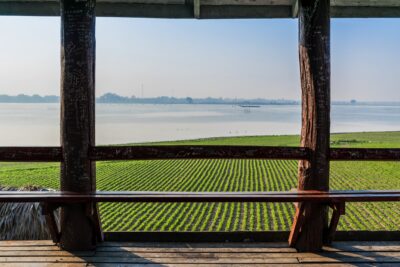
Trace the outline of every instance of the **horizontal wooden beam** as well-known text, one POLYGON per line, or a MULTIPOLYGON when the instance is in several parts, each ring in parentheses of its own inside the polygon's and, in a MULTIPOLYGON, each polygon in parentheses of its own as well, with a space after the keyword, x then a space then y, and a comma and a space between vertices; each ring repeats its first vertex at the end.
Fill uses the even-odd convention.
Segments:
POLYGON ((288 6, 292 5, 292 0, 201 0, 201 4, 204 5, 220 5, 224 6, 229 5, 246 5, 267 6, 288 6))
POLYGON ((396 6, 397 7, 378 6, 380 7, 362 6, 355 7, 353 6, 331 6, 331 17, 334 18, 400 18, 400 7, 396 6))
MULTIPOLYGON (((195 0, 120 0, 116 1, 110 0, 98 0, 96 10, 97 16, 108 17, 137 17, 160 18, 196 18, 193 6, 195 0)), ((204 19, 243 18, 293 18, 293 0, 205 0, 201 2, 201 13, 200 18, 204 19)), ((345 18, 372 17, 400 17, 400 1, 394 0, 366 0, 362 1, 356 0, 331 0, 331 17, 345 18)), ((57 0, 26 0, 22 1, 12 0, 0 0, 0 15, 31 16, 60 16, 59 4, 57 0)))
POLYGON ((278 147, 256 146, 106 146, 104 147, 94 147, 92 153, 92 158, 95 160, 125 160, 168 159, 251 159, 307 159, 309 155, 307 148, 293 147, 278 147))
MULTIPOLYGON (((283 242, 287 241, 289 235, 289 231, 244 231, 222 232, 208 232, 204 231, 200 232, 174 232, 158 231, 156 232, 131 231, 127 232, 105 232, 104 234, 106 242, 112 241, 113 242, 171 242, 171 240, 178 242, 232 242, 246 242, 246 246, 251 247, 251 242, 283 242)), ((400 231, 337 231, 334 240, 337 241, 396 241, 400 240, 400 231)), ((352 244, 348 244, 353 251, 361 251, 364 249, 352 246, 352 244)), ((277 251, 282 248, 276 248, 277 251)))
MULTIPOLYGON (((107 2, 97 2, 96 15, 100 17, 132 17, 155 18, 195 18, 193 3, 185 4, 161 4, 152 2, 148 3, 138 3, 132 2, 130 3, 121 1, 113 3, 107 2)), ((229 5, 201 5, 201 18, 205 19, 240 18, 286 18, 291 16, 291 6, 247 5, 235 4, 229 5)), ((58 3, 53 1, 25 1, 21 2, 11 1, 0 1, 0 15, 25 16, 59 16, 58 3)))
MULTIPOLYGON (((255 146, 106 146, 102 147, 93 147, 90 152, 90 159, 98 161, 119 160, 146 160, 187 159, 274 159, 293 160, 308 159, 310 152, 308 149, 299 147, 277 147, 255 146)), ((0 147, 0 161, 9 162, 62 162, 61 147, 0 147)), ((338 160, 389 161, 400 161, 400 149, 348 148, 330 148, 330 160, 338 160)))
POLYGON ((400 149, 389 149, 359 148, 330 148, 330 160, 362 160, 369 161, 367 160, 378 161, 390 161, 395 160, 400 161, 400 149))
POLYGON ((13 162, 61 162, 62 158, 61 147, 0 147, 0 161, 13 162))
POLYGON ((400 5, 400 1, 396 0, 331 0, 331 5, 334 6, 352 6, 356 7, 363 6, 377 7, 378 6, 395 7, 399 7, 400 5))
POLYGON ((162 203, 171 202, 175 203, 180 202, 278 202, 282 203, 295 202, 322 203, 326 204, 344 202, 385 202, 400 201, 400 191, 344 191, 316 192, 312 190, 300 192, 169 192, 105 191, 98 191, 94 193, 56 192, 41 192, 33 193, 29 191, 16 191, 0 192, 0 202, 33 202, 56 203, 61 204, 65 203, 102 202, 157 202, 162 203))

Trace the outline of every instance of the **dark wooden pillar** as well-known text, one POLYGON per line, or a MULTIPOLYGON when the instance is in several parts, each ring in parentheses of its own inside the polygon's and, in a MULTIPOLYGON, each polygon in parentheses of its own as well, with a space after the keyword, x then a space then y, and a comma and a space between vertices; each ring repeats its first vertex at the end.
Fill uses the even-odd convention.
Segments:
MULTIPOLYGON (((90 192, 95 190, 95 164, 89 160, 89 148, 95 145, 94 117, 95 101, 95 84, 94 80, 95 70, 95 0, 61 0, 61 66, 62 70, 61 77, 61 140, 63 159, 61 166, 61 191, 90 192)), ((61 235, 60 244, 62 248, 70 250, 85 250, 94 248, 96 242, 94 225, 91 219, 92 208, 82 204, 69 204, 62 207, 61 220, 61 235)))
MULTIPOLYGON (((299 0, 299 51, 302 97, 302 115, 301 146, 310 148, 311 152, 311 157, 309 161, 305 160, 299 162, 298 179, 298 190, 329 190, 329 158, 330 136, 330 0, 299 0)), ((328 209, 325 205, 319 204, 307 204, 304 208, 304 214, 299 214, 304 216, 304 223, 300 230, 295 246, 299 251, 317 251, 321 249, 323 244, 324 233, 327 229, 328 217, 328 209)))

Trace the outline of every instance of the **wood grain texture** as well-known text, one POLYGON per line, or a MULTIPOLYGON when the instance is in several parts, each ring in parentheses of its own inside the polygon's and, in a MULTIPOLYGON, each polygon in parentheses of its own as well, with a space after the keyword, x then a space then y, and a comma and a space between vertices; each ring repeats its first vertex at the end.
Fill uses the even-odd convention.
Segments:
MULTIPOLYGON (((122 160, 187 159, 281 159, 286 160, 299 159, 309 159, 311 153, 309 149, 304 147, 287 147, 247 146, 201 146, 197 145, 191 146, 184 145, 180 146, 109 146, 91 147, 89 153, 90 160, 95 161, 122 160)), ((61 147, 0 147, 0 161, 13 162, 62 162, 62 151, 61 147)), ((400 161, 400 149, 376 148, 331 148, 329 159, 335 161, 339 160, 378 161, 400 161)))
POLYGON ((298 253, 283 243, 265 242, 254 243, 248 242, 222 243, 163 243, 149 242, 145 243, 133 242, 106 242, 98 247, 95 251, 66 251, 53 249, 57 247, 43 245, 43 241, 18 241, 6 242, 2 241, 0 247, 6 249, 0 252, 0 265, 6 267, 29 266, 58 266, 62 267, 89 266, 103 267, 118 266, 141 266, 145 267, 174 266, 233 266, 275 266, 300 266, 305 263, 309 266, 382 266, 397 266, 400 262, 400 249, 399 242, 341 242, 332 246, 325 246, 323 252, 317 253, 298 253))
POLYGON ((355 160, 378 161, 390 161, 388 160, 396 161, 400 161, 400 149, 394 149, 372 148, 330 148, 330 160, 355 160))
POLYGON ((326 205, 344 202, 393 202, 400 201, 400 191, 376 191, 354 192, 350 191, 346 192, 341 191, 335 192, 243 192, 155 192, 145 191, 141 192, 127 191, 99 191, 94 193, 56 192, 50 192, 30 193, 30 191, 15 191, 10 193, 0 192, 0 202, 39 202, 63 204, 68 203, 110 202, 209 202, 280 202, 284 203, 293 202, 320 203, 326 205))
POLYGON ((58 225, 55 216, 54 211, 60 206, 56 205, 54 206, 47 202, 43 202, 45 203, 41 203, 42 213, 45 217, 46 223, 51 237, 53 242, 55 243, 59 243, 60 239, 60 233, 58 225))
POLYGON ((288 242, 289 246, 293 247, 296 243, 297 242, 300 231, 304 224, 304 207, 305 207, 304 203, 301 203, 295 202, 295 207, 296 211, 294 216, 293 223, 291 228, 290 233, 288 240, 288 242))
MULTIPOLYGON (((95 145, 95 134, 94 130, 95 124, 95 82, 94 78, 95 74, 95 0, 61 0, 61 143, 63 160, 61 166, 61 190, 75 192, 91 192, 95 190, 95 164, 89 159, 90 148, 95 145)), ((70 204, 62 207, 61 216, 61 232, 60 245, 66 249, 87 249, 94 248, 95 242, 94 228, 86 212, 86 205, 78 204, 70 204)))
POLYGON ((333 211, 329 227, 328 231, 325 237, 325 243, 327 244, 331 244, 333 240, 337 230, 337 228, 339 221, 341 215, 345 215, 345 202, 341 202, 337 203, 333 203, 330 205, 333 210, 333 211))
MULTIPOLYGON (((120 0, 116 1, 108 0, 99 0, 97 6, 96 12, 98 16, 115 17, 140 17, 163 18, 196 18, 193 9, 193 0, 188 1, 178 0, 120 0)), ((293 12, 292 0, 206 0, 204 4, 202 2, 201 19, 212 18, 291 18, 298 12, 293 12)), ((332 0, 332 17, 345 17, 349 18, 366 17, 400 17, 400 2, 397 0, 332 0)), ((0 1, 0 15, 35 16, 59 16, 60 12, 57 1, 53 0, 8 0, 4 1, 0 1)))
MULTIPOLYGON (((311 153, 309 160, 301 160, 299 163, 298 176, 299 174, 298 190, 318 190, 325 191, 329 190, 329 169, 330 137, 330 11, 330 5, 329 0, 299 0, 299 49, 300 69, 302 96, 302 115, 301 146, 310 149, 311 153)), ((326 205, 306 203, 304 210, 304 223, 295 246, 300 251, 318 251, 322 248, 323 242, 323 236, 328 224, 328 215, 326 205)))
POLYGON ((0 147, 0 161, 15 162, 61 162, 62 158, 61 147, 0 147))
POLYGON ((95 147, 93 150, 93 160, 124 160, 128 159, 132 160, 161 159, 224 159, 228 158, 233 159, 305 159, 309 157, 309 152, 307 148, 285 147, 250 146, 249 146, 107 146, 103 147, 95 147))

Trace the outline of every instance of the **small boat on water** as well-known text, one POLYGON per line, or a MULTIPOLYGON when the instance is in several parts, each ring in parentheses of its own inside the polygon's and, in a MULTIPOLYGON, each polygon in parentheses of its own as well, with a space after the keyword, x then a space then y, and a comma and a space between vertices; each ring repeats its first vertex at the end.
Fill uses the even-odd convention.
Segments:
POLYGON ((261 106, 259 105, 239 105, 240 107, 247 108, 258 108, 261 106))

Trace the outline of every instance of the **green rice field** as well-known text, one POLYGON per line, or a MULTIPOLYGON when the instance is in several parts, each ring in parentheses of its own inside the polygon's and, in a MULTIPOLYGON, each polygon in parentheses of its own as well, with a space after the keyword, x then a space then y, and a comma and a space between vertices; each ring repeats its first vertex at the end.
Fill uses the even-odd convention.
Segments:
MULTIPOLYGON (((147 161, 118 161, 97 163, 97 190, 176 191, 211 191, 215 192, 232 191, 285 191, 296 187, 297 179, 297 162, 290 160, 151 160, 147 161)), ((103 203, 100 207, 103 228, 107 231, 242 231, 289 230, 294 210, 293 204, 271 203, 136 203, 123 204, 118 203, 103 203)), ((331 162, 331 189, 351 190, 358 189, 400 189, 400 161, 384 162, 356 162, 331 162)), ((400 220, 400 203, 358 203, 348 204, 345 215, 341 220, 339 228, 343 230, 399 230, 400 220)), ((34 185, 57 189, 59 185, 59 163, 0 163, 0 186, 21 186, 34 185)), ((331 140, 332 147, 389 148, 400 148, 400 132, 379 132, 375 133, 361 133, 333 134, 331 140)), ((248 137, 212 138, 195 140, 153 143, 159 145, 252 145, 298 146, 299 136, 256 136, 248 137)))

